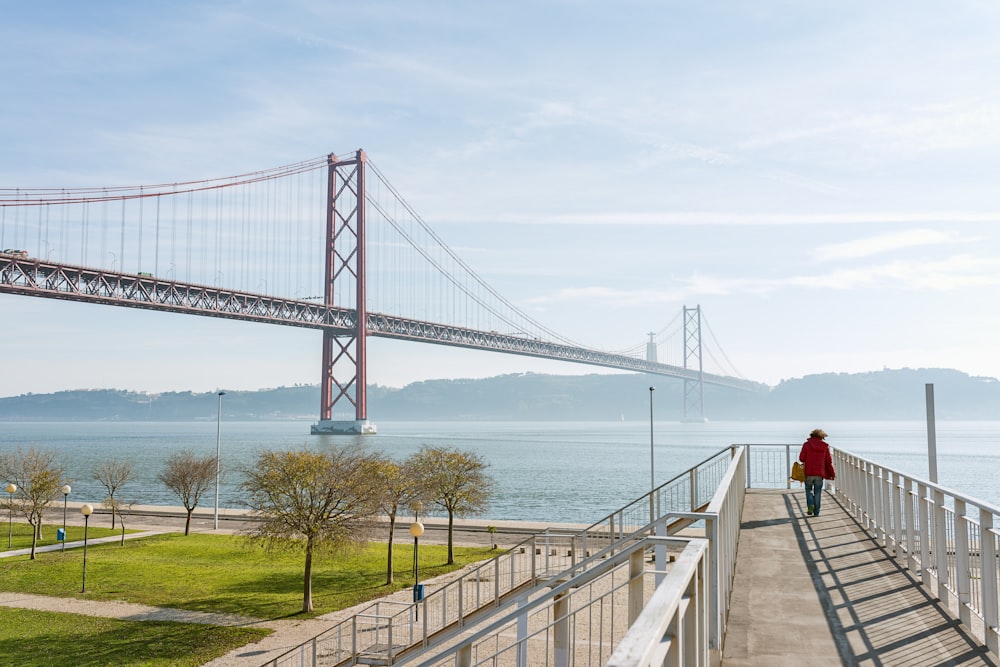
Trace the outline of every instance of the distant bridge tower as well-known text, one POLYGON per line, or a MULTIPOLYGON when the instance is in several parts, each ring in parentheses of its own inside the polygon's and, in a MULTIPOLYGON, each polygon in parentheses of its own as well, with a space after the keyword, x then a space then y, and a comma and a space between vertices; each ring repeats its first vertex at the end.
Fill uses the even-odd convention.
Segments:
POLYGON ((328 186, 326 212, 325 274, 323 296, 325 306, 354 307, 357 317, 352 334, 346 336, 325 328, 323 334, 320 421, 311 428, 313 434, 375 433, 375 426, 367 421, 366 362, 367 313, 366 309, 365 178, 366 156, 360 149, 351 159, 338 159, 333 153, 328 156, 328 186), (333 407, 342 399, 354 405, 355 420, 333 421, 333 407), (348 303, 335 303, 338 293, 348 303), (354 304, 350 303, 352 291, 354 304))
POLYGON ((646 361, 651 362, 657 362, 657 345, 654 339, 655 333, 651 332, 647 334, 650 338, 646 345, 646 361))
POLYGON ((684 421, 705 421, 704 406, 704 391, 702 353, 700 304, 693 308, 683 307, 684 329, 684 369, 697 369, 698 379, 684 379, 684 421))

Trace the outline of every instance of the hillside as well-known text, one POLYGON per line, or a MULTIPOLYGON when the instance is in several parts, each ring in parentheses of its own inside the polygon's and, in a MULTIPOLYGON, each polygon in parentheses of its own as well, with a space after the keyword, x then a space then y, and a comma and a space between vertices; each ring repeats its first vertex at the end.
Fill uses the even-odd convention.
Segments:
MULTIPOLYGON (((655 385, 654 404, 656 419, 677 420, 683 419, 683 382, 638 374, 618 375, 596 374, 577 376, 514 374, 483 379, 427 380, 398 389, 369 386, 369 414, 373 420, 430 420, 601 421, 649 418, 649 384, 655 385)), ((976 377, 948 369, 901 369, 857 374, 829 373, 788 380, 755 394, 711 386, 705 386, 705 415, 711 420, 903 420, 924 418, 926 383, 935 384, 936 416, 940 419, 965 420, 1000 419, 1000 382, 993 378, 976 377)), ((156 394, 101 389, 68 391, 0 398, 0 421, 184 421, 216 419, 217 399, 214 393, 171 392, 156 394)), ((228 391, 223 401, 223 418, 241 420, 316 419, 320 394, 317 386, 297 386, 255 391, 228 391)))

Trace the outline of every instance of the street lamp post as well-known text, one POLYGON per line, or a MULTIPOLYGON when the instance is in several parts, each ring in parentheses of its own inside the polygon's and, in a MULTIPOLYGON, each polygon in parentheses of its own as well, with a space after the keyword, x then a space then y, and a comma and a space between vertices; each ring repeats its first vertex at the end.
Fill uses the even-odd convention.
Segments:
POLYGON ((422 588, 419 582, 419 559, 418 554, 419 542, 419 538, 424 532, 424 526, 418 519, 419 511, 423 505, 419 502, 415 502, 413 506, 415 514, 414 522, 410 525, 409 530, 414 539, 414 553, 413 568, 414 576, 413 601, 415 604, 415 620, 419 620, 419 604, 423 598, 423 593, 422 588))
POLYGON ((655 386, 649 386, 649 393, 650 421, 650 477, 651 481, 650 494, 650 522, 655 521, 655 485, 654 462, 654 446, 653 393, 655 390, 655 386))
POLYGON ((66 517, 67 511, 67 503, 68 495, 71 491, 70 485, 65 485, 60 489, 64 496, 64 511, 63 532, 62 549, 64 552, 67 539, 66 533, 67 523, 66 517))
POLYGON ((9 544, 8 549, 12 549, 12 527, 13 505, 13 494, 17 491, 17 486, 12 483, 8 483, 6 490, 9 495, 9 544))
POLYGON ((215 498, 214 525, 214 529, 219 529, 219 496, 220 482, 221 460, 221 405, 222 397, 227 392, 218 390, 217 394, 218 398, 217 421, 217 446, 216 469, 215 498))
POLYGON ((84 548, 83 555, 83 575, 81 592, 85 594, 86 584, 87 545, 89 522, 89 517, 93 511, 93 507, 88 503, 86 503, 81 506, 80 513, 84 516, 85 520, 84 548))

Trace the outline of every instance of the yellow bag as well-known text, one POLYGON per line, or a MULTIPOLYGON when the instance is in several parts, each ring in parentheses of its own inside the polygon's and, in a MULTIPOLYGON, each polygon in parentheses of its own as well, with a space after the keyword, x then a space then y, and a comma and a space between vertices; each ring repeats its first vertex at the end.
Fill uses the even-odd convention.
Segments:
POLYGON ((800 482, 804 482, 806 478, 804 467, 802 463, 798 461, 793 463, 791 474, 791 479, 800 482))

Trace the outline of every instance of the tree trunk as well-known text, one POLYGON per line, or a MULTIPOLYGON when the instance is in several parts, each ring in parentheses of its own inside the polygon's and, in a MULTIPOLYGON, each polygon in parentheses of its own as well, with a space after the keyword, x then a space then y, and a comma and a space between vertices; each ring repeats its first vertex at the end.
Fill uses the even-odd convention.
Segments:
POLYGON ((112 494, 109 498, 111 502, 111 513, 112 525, 111 527, 114 531, 116 524, 115 517, 116 513, 115 508, 116 508, 112 494))
POLYGON ((386 585, 390 585, 394 583, 393 542, 395 515, 390 515, 389 520, 390 520, 387 553, 387 572, 386 585))
POLYGON ((187 510, 187 516, 185 526, 185 536, 189 535, 192 518, 193 508, 187 510))
POLYGON ((36 556, 36 547, 38 536, 38 525, 33 523, 32 524, 33 530, 31 550, 30 556, 30 560, 34 560, 36 556))
POLYGON ((303 613, 309 613, 313 611, 311 577, 313 550, 312 538, 307 540, 304 578, 303 599, 303 613))
POLYGON ((453 524, 454 516, 453 512, 449 509, 448 526, 447 551, 447 565, 451 565, 454 564, 453 535, 453 524))

